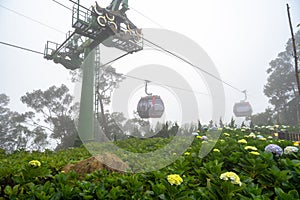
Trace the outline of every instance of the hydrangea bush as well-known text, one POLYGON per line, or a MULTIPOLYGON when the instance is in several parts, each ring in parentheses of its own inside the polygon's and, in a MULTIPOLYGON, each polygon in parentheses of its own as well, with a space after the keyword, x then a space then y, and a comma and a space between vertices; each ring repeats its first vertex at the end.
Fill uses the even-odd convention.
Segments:
POLYGON ((282 148, 278 145, 274 144, 268 144, 265 148, 265 152, 270 152, 278 156, 282 156, 283 152, 282 148))
MULTIPOLYGON (((299 193, 300 189, 300 154, 297 147, 300 143, 292 141, 286 141, 268 137, 283 126, 272 126, 273 130, 269 127, 251 129, 247 128, 240 129, 227 127, 222 129, 222 133, 216 144, 204 158, 199 157, 202 145, 209 145, 212 140, 203 140, 205 133, 201 132, 202 136, 194 134, 195 139, 190 147, 172 164, 157 171, 142 173, 119 173, 102 170, 96 171, 83 177, 71 172, 66 173, 61 171, 62 167, 90 157, 89 152, 82 147, 58 151, 33 152, 19 151, 10 154, 0 151, 0 200, 5 199, 229 199, 300 199, 299 193), (269 138, 263 141, 259 138, 269 138), (259 134, 263 137, 255 137, 259 134)), ((170 142, 173 138, 151 138, 140 140, 135 137, 127 140, 115 142, 118 146, 132 152, 149 152, 156 148, 161 148, 170 142)), ((135 163, 135 167, 143 166, 143 162, 135 163)), ((178 154, 175 150, 169 154, 173 156, 178 154)), ((126 155, 122 159, 126 160, 126 155)))

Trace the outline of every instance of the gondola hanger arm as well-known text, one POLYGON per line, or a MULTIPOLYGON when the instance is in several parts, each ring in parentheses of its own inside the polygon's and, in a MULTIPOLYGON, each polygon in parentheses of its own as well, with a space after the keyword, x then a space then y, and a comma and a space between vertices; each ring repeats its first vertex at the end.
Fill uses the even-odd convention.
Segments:
POLYGON ((152 93, 148 93, 147 86, 149 85, 147 84, 151 82, 149 80, 145 80, 145 93, 148 95, 152 95, 152 93))
POLYGON ((245 90, 241 92, 244 93, 245 97, 243 101, 246 101, 247 99, 247 91, 245 90))

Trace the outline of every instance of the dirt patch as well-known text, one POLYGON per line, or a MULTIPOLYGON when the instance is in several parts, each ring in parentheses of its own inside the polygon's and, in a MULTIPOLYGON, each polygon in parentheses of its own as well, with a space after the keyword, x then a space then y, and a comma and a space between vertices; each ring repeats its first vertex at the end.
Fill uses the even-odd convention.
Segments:
POLYGON ((62 170, 66 173, 71 171, 75 171, 78 175, 84 176, 85 174, 89 174, 97 170, 105 169, 111 171, 115 172, 124 173, 129 167, 126 163, 122 161, 119 157, 114 154, 108 153, 104 153, 104 154, 97 156, 93 156, 84 160, 81 161, 75 164, 69 164, 62 168, 62 170))

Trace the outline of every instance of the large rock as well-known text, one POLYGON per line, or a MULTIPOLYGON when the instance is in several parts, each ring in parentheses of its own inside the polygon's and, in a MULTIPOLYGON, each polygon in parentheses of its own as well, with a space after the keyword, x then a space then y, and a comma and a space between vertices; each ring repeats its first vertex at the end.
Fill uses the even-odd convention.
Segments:
POLYGON ((103 153, 105 154, 90 157, 75 164, 69 164, 62 168, 62 170, 66 173, 72 171, 74 171, 78 174, 82 176, 93 172, 97 170, 105 169, 111 171, 122 173, 126 172, 129 168, 130 167, 117 156, 115 154, 107 153, 103 153))

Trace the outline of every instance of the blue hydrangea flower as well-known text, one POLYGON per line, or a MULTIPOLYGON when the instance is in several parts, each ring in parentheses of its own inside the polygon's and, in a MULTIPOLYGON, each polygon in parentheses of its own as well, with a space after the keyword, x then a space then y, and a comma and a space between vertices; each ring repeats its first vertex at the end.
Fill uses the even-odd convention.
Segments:
POLYGON ((264 136, 260 135, 255 136, 259 139, 264 138, 262 137, 264 136))
POLYGON ((213 126, 208 130, 213 131, 219 130, 216 128, 218 127, 213 126))
POLYGON ((277 155, 281 156, 283 153, 283 151, 281 147, 275 144, 270 144, 265 147, 265 152, 270 152, 277 155))

